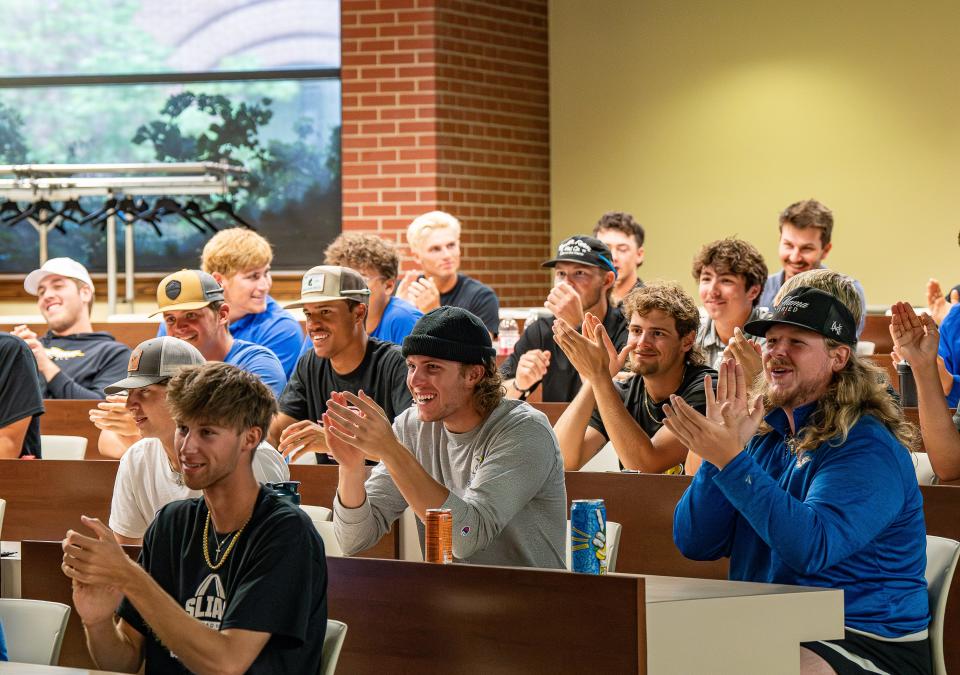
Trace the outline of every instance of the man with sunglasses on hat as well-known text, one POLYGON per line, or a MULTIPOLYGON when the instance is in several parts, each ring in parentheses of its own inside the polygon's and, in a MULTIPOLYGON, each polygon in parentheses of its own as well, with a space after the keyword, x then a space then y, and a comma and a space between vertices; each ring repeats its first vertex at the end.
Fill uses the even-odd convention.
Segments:
POLYGON ((801 649, 801 673, 930 673, 929 612, 925 576, 926 535, 922 501, 909 451, 917 435, 889 394, 879 369, 856 356, 856 315, 835 296, 803 284, 799 275, 797 285, 784 294, 768 318, 748 322, 743 329, 766 340, 763 349, 763 378, 756 401, 749 394, 741 366, 730 359, 721 364, 717 394, 707 387, 707 415, 700 414, 675 395, 667 409, 666 426, 705 461, 675 510, 674 540, 685 556, 699 560, 730 558, 730 578, 736 580, 840 588, 844 593, 846 635, 840 640, 804 643, 801 649))
POLYGON ((543 267, 554 268, 554 284, 544 304, 553 316, 539 318, 526 326, 512 353, 501 367, 508 398, 525 400, 529 394, 542 385, 542 400, 546 402, 571 402, 581 387, 581 379, 576 369, 554 340, 553 323, 557 317, 579 332, 586 312, 598 317, 618 352, 627 344, 627 320, 611 300, 611 293, 617 276, 610 249, 598 239, 584 235, 577 235, 560 242, 556 257, 543 263, 543 267))

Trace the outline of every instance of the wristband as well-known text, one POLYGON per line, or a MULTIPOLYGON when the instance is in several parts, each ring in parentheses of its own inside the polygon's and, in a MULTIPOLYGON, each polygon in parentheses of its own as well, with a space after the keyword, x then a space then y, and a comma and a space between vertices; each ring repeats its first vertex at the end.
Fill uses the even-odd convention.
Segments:
POLYGON ((516 383, 515 378, 511 382, 512 386, 520 395, 519 400, 525 401, 529 395, 532 389, 520 389, 516 383))

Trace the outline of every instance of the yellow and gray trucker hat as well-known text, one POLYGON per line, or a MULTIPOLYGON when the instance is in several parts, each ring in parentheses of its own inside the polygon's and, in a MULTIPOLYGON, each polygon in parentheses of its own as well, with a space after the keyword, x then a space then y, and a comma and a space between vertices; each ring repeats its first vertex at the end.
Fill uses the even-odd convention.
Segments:
POLYGON ((338 266, 317 266, 310 269, 303 277, 301 288, 301 297, 296 301, 285 305, 285 309, 300 308, 307 304, 339 300, 353 300, 368 304, 370 292, 363 277, 357 272, 350 268, 338 266))
POLYGON ((205 360, 199 350, 182 340, 168 336, 162 336, 142 342, 133 350, 129 358, 126 378, 104 388, 106 394, 115 394, 125 390, 141 388, 167 380, 174 375, 184 366, 205 364, 205 360))
POLYGON ((157 288, 157 300, 158 308, 151 316, 167 311, 199 309, 207 306, 213 302, 225 300, 223 289, 213 276, 200 270, 193 270, 183 269, 162 279, 157 288))

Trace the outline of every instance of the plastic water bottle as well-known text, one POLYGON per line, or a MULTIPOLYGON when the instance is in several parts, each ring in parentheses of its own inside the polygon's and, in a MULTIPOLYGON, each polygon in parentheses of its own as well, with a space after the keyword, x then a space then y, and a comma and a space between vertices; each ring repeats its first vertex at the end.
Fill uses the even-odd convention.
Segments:
POLYGON ((502 356, 508 356, 513 353, 515 346, 519 339, 519 330, 517 322, 513 319, 505 318, 500 321, 498 333, 498 354, 502 356))

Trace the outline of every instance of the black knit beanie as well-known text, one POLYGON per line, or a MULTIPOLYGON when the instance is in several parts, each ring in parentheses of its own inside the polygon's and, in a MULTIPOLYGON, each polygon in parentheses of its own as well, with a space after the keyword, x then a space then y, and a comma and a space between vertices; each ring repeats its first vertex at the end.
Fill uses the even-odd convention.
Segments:
POLYGON ((453 306, 443 306, 429 312, 420 318, 402 344, 402 353, 404 357, 415 355, 427 356, 467 364, 484 364, 487 360, 496 356, 488 330, 479 318, 467 310, 453 306))

